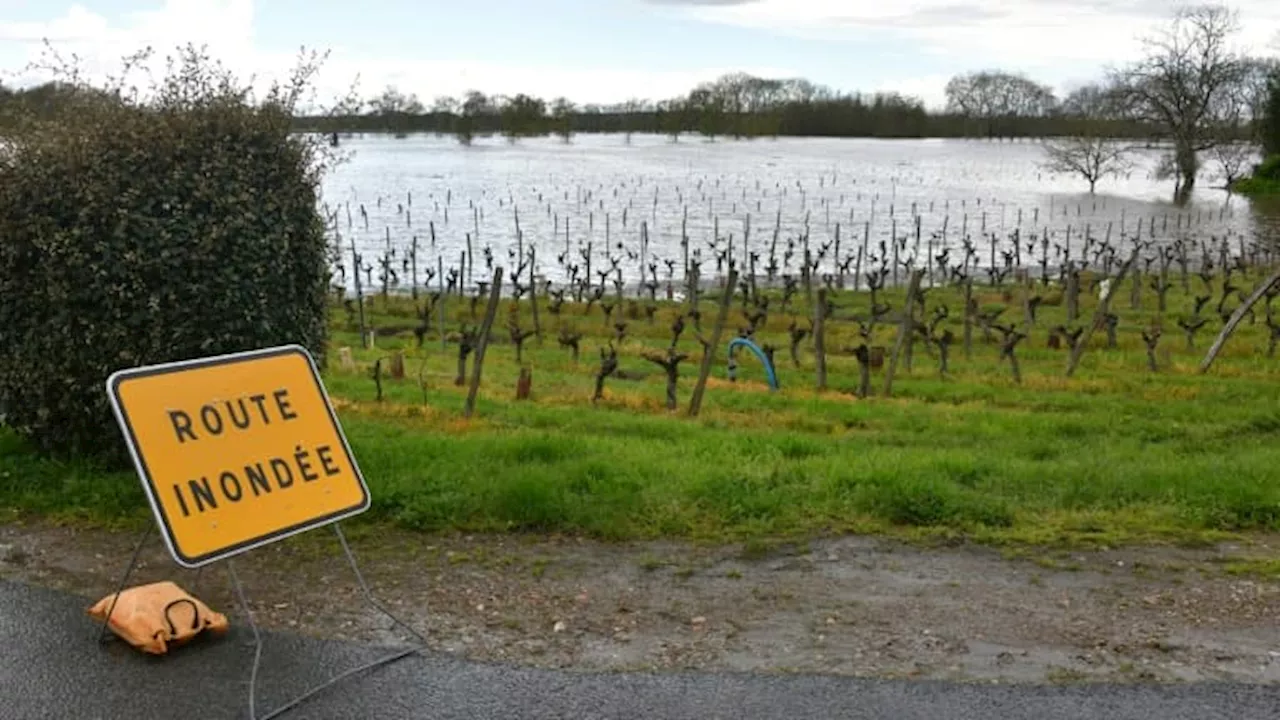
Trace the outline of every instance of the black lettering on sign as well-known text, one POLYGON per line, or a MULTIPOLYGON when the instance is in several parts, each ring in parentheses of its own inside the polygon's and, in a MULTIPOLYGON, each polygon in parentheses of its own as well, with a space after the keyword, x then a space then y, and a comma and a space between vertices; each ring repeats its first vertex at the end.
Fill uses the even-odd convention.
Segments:
MULTIPOLYGON (((199 419, 206 434, 213 436, 221 435, 227 427, 227 417, 235 429, 248 430, 253 423, 253 407, 264 425, 271 425, 271 417, 267 407, 267 394, 255 394, 245 397, 206 404, 200 408, 199 419)), ((194 431, 193 417, 184 410, 169 410, 168 415, 179 444, 200 439, 194 431)), ((293 408, 287 387, 271 393, 276 409, 283 421, 297 419, 298 415, 293 408)))
POLYGON ((177 498, 184 517, 190 517, 190 513, 180 486, 175 483, 172 487, 177 498))
POLYGON ((195 480, 189 480, 189 488, 195 500, 197 511, 203 513, 205 510, 206 503, 211 509, 217 509, 217 502, 207 477, 202 477, 199 481, 195 480))
POLYGON ((331 477, 337 475, 341 472, 341 468, 334 464, 331 454, 332 450, 327 444, 316 448, 316 454, 319 458, 326 475, 331 477))
POLYGON ((272 458, 269 462, 277 482, 278 487, 282 489, 290 487, 294 481, 291 469, 286 462, 278 458, 272 458))
POLYGON ((174 428, 175 434, 180 443, 184 443, 188 437, 193 441, 197 439, 196 435, 192 431, 192 419, 186 412, 179 410, 174 411, 172 410, 168 413, 174 428))
POLYGON ((250 396, 249 400, 256 405, 263 420, 264 424, 270 424, 270 419, 265 406, 265 395, 259 394, 250 396))
POLYGON ((212 435, 221 435, 224 425, 221 416, 213 405, 209 404, 202 407, 200 412, 202 423, 207 431, 212 435))
POLYGON ((284 420, 292 420, 298 418, 297 414, 293 411, 287 398, 289 390, 281 388, 273 393, 279 412, 284 420))
POLYGON ((220 476, 219 481, 223 494, 227 499, 233 502, 237 502, 241 499, 243 491, 238 477, 234 474, 228 471, 224 471, 220 476))
POLYGON ((230 469, 217 472, 216 482, 211 482, 208 476, 188 480, 186 489, 176 482, 172 487, 182 516, 187 517, 219 509, 219 502, 237 503, 244 499, 246 488, 255 497, 273 493, 276 489, 285 490, 295 485, 299 477, 305 484, 341 474, 340 458, 335 458, 332 445, 320 445, 310 452, 299 443, 291 456, 270 458, 266 461, 243 465, 243 475, 230 469))
POLYGON ((250 422, 249 415, 249 411, 245 403, 244 399, 239 399, 235 405, 230 401, 226 402, 227 411, 233 425, 239 429, 248 429, 250 422), (238 405, 240 412, 239 417, 236 412, 236 405, 238 405))
POLYGON ((244 469, 251 490, 256 497, 263 493, 270 493, 272 490, 268 481, 266 473, 261 463, 254 465, 246 465, 244 469))
POLYGON ((295 451, 294 458, 299 468, 302 477, 305 482, 311 482, 320 479, 320 476, 313 471, 311 463, 308 460, 309 454, 301 445, 297 445, 295 451))

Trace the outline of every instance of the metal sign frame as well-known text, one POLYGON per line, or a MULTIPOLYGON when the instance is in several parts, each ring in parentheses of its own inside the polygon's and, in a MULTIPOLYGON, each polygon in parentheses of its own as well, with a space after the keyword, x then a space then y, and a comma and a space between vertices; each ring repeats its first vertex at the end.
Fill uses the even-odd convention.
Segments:
POLYGON ((269 348, 119 370, 106 380, 107 393, 118 423, 167 548, 178 565, 193 569, 252 550, 301 533, 346 519, 364 512, 370 507, 371 494, 331 402, 311 353, 302 345, 293 344, 269 348), (157 489, 136 437, 129 415, 119 396, 119 387, 128 380, 167 374, 177 374, 189 370, 293 354, 305 358, 313 380, 360 489, 363 499, 358 505, 315 518, 196 557, 189 557, 180 552, 163 506, 156 496, 157 489))

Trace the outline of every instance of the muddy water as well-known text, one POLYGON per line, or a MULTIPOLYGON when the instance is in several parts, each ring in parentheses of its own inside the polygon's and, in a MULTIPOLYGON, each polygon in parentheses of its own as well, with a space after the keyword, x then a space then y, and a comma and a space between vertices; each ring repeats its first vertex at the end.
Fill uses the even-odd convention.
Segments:
POLYGON ((1136 168, 1125 177, 1103 180, 1092 197, 1082 179, 1043 172, 1043 151, 1036 143, 948 140, 793 139, 709 142, 690 136, 675 144, 658 137, 578 136, 568 146, 555 139, 522 140, 514 145, 493 137, 466 149, 448 137, 418 136, 402 139, 371 135, 345 139, 343 148, 352 158, 327 180, 324 195, 344 241, 347 286, 352 286, 350 245, 353 241, 372 270, 364 279, 381 288, 379 257, 394 248, 395 283, 407 288, 415 273, 409 259, 416 237, 417 283, 426 284, 428 268, 460 267, 470 234, 472 283, 490 275, 483 249, 490 248, 493 264, 511 269, 517 246, 538 248, 537 273, 561 282, 567 265, 578 264, 585 274, 588 247, 592 274, 610 269, 612 253, 629 285, 639 281, 641 268, 656 261, 660 280, 669 276, 665 261, 674 261, 677 280, 683 266, 682 236, 690 237, 690 252, 703 255, 703 278, 725 269, 708 244, 718 235, 745 269, 756 252, 758 275, 764 275, 777 236, 778 273, 799 272, 804 250, 798 242, 787 257, 788 240, 808 235, 813 254, 829 243, 818 273, 835 273, 841 263, 854 270, 859 250, 870 256, 892 237, 907 238, 899 262, 957 248, 966 235, 977 245, 979 264, 991 264, 990 234, 997 236, 996 264, 1015 230, 1025 243, 1033 235, 1080 250, 1085 236, 1115 241, 1138 234, 1161 242, 1182 236, 1248 238, 1279 231, 1280 207, 1258 205, 1215 189, 1210 169, 1187 206, 1172 204, 1172 183, 1151 176, 1160 150, 1138 151, 1136 168))

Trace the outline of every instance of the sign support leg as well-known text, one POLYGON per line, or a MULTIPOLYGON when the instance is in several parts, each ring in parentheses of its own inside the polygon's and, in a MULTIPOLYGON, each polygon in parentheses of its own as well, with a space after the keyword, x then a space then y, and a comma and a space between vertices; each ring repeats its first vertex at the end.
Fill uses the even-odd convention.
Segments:
POLYGON ((152 526, 149 522, 147 527, 138 541, 130 561, 120 581, 100 630, 98 641, 100 645, 106 642, 109 632, 109 623, 120 595, 124 590, 129 578, 136 567, 142 550, 152 531, 152 526))
POLYGON ((425 637, 402 620, 393 614, 377 601, 365 580, 347 541, 339 523, 334 523, 333 527, 355 576, 368 603, 385 615, 397 625, 413 636, 425 646, 427 642, 425 637))
POLYGON ((296 707, 320 692, 353 675, 399 660, 424 649, 426 642, 424 636, 393 614, 375 599, 360 570, 358 564, 338 523, 334 523, 333 527, 366 601, 420 641, 423 646, 415 646, 394 652, 379 659, 341 673, 309 690, 266 714, 259 716, 256 711, 256 686, 262 651, 262 638, 243 588, 235 571, 233 561, 227 560, 228 573, 239 603, 249 623, 254 639, 254 658, 250 676, 248 694, 249 720, 271 720, 296 707))

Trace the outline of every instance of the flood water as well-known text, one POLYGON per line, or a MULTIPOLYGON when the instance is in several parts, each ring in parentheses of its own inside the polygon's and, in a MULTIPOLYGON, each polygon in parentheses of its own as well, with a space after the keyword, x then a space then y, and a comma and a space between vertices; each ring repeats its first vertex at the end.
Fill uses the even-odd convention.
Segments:
POLYGON ((767 139, 740 141, 684 136, 678 143, 656 136, 579 135, 568 145, 555 138, 525 139, 513 144, 495 136, 465 148, 449 137, 368 135, 343 138, 341 149, 352 157, 326 178, 323 198, 343 248, 344 273, 334 281, 353 287, 351 244, 372 269, 361 280, 380 289, 380 259, 393 251, 391 284, 403 291, 417 275, 417 285, 428 284, 428 268, 459 268, 471 234, 472 266, 467 286, 491 277, 483 249, 490 249, 493 265, 513 270, 517 247, 536 248, 536 274, 563 283, 568 265, 584 266, 589 246, 593 281, 616 259, 628 286, 639 281, 641 269, 656 261, 660 280, 667 280, 669 260, 679 281, 683 264, 682 235, 687 234, 691 252, 702 256, 702 278, 718 273, 711 241, 718 235, 745 269, 749 253, 758 253, 756 275, 763 275, 776 239, 777 274, 798 274, 804 258, 799 241, 787 258, 788 241, 808 235, 812 252, 829 243, 817 273, 834 273, 841 263, 852 273, 857 252, 879 256, 881 242, 905 238, 899 261, 935 255, 949 246, 957 263, 963 237, 972 239, 979 265, 990 265, 992 236, 1000 253, 1011 248, 1010 236, 1017 230, 1025 247, 1032 235, 1073 249, 1077 258, 1087 236, 1125 248, 1136 234, 1159 243, 1182 237, 1274 242, 1280 230, 1280 207, 1228 195, 1205 178, 1187 205, 1172 203, 1173 183, 1151 178, 1160 151, 1140 151, 1132 174, 1102 181, 1092 197, 1083 179, 1043 172, 1043 150, 1034 142, 995 142, 979 140, 767 139))

